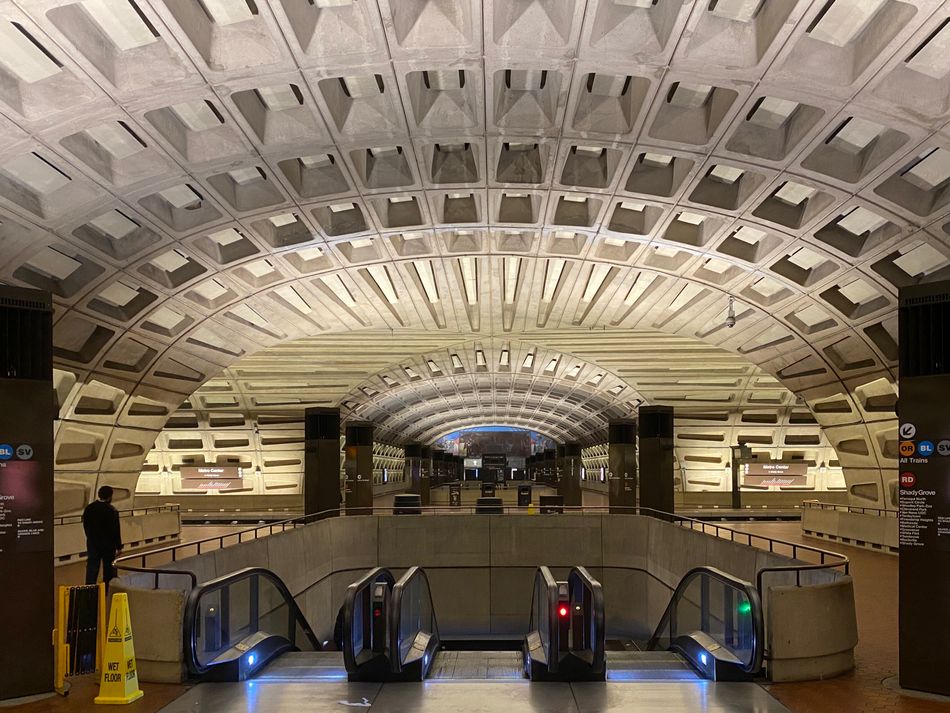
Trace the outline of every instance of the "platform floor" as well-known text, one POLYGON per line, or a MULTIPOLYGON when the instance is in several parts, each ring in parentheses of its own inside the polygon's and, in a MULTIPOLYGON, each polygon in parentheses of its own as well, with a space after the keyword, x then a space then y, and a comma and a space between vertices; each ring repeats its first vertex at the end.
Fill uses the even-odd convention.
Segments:
POLYGON ((282 683, 254 682, 198 685, 163 709, 161 713, 318 713, 338 712, 351 708, 376 713, 621 713, 696 713, 789 713, 787 709, 755 684, 698 682, 634 683, 530 683, 526 681, 428 681, 424 683, 282 683))

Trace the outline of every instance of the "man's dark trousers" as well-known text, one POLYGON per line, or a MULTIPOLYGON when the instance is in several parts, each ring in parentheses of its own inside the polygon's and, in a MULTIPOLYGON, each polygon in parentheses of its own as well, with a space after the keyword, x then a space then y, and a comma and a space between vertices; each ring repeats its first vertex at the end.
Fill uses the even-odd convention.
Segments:
POLYGON ((107 586, 111 579, 118 575, 113 563, 116 556, 116 550, 105 550, 101 551, 94 548, 90 548, 87 553, 86 580, 86 584, 96 584, 101 563, 103 570, 103 580, 107 586))

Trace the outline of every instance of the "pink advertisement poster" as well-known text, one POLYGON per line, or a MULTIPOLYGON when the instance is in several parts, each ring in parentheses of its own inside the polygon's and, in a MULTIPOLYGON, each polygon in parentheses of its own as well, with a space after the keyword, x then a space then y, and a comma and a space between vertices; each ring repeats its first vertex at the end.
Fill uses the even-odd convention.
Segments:
POLYGON ((47 535, 50 524, 44 520, 43 484, 38 461, 14 461, 0 462, 0 552, 34 552, 48 549, 47 535))

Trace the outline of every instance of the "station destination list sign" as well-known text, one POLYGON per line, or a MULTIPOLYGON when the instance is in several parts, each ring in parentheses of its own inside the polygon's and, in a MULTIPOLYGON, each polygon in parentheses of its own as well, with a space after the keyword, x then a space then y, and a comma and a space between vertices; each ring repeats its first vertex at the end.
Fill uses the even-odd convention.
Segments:
POLYGON ((764 487, 771 486, 784 487, 807 486, 807 463, 775 462, 749 462, 742 465, 742 485, 747 486, 764 487))
MULTIPOLYGON (((907 550, 908 561, 915 559, 914 550, 927 549, 950 554, 950 460, 950 424, 944 425, 945 419, 918 413, 912 422, 910 408, 901 408, 902 422, 898 428, 899 476, 899 543, 902 555, 907 550)), ((914 384, 908 384, 901 395, 902 402, 914 392, 914 384)))
POLYGON ((946 408, 950 395, 950 280, 901 288, 899 298, 899 397, 897 407, 898 422, 895 434, 898 460, 896 497, 899 508, 899 678, 901 687, 950 696, 950 681, 946 661, 940 654, 941 643, 950 639, 950 411, 946 408))
POLYGON ((236 466, 182 466, 180 470, 183 488, 202 490, 229 491, 240 490, 243 486, 243 469, 236 466))

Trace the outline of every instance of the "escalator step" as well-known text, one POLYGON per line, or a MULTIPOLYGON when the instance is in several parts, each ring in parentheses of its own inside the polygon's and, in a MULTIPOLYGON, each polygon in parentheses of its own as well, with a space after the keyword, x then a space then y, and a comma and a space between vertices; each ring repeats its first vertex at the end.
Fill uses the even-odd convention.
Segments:
POLYGON ((518 679, 523 678, 523 661, 521 652, 501 651, 440 651, 430 671, 429 679, 454 679, 477 680, 518 679))
POLYGON ((689 665, 682 657, 675 653, 663 651, 622 652, 610 651, 607 655, 607 680, 700 680, 700 676, 689 665))
POLYGON ((322 680, 335 680, 346 679, 347 675, 344 664, 342 652, 292 652, 284 654, 272 662, 254 678, 259 681, 322 680))

